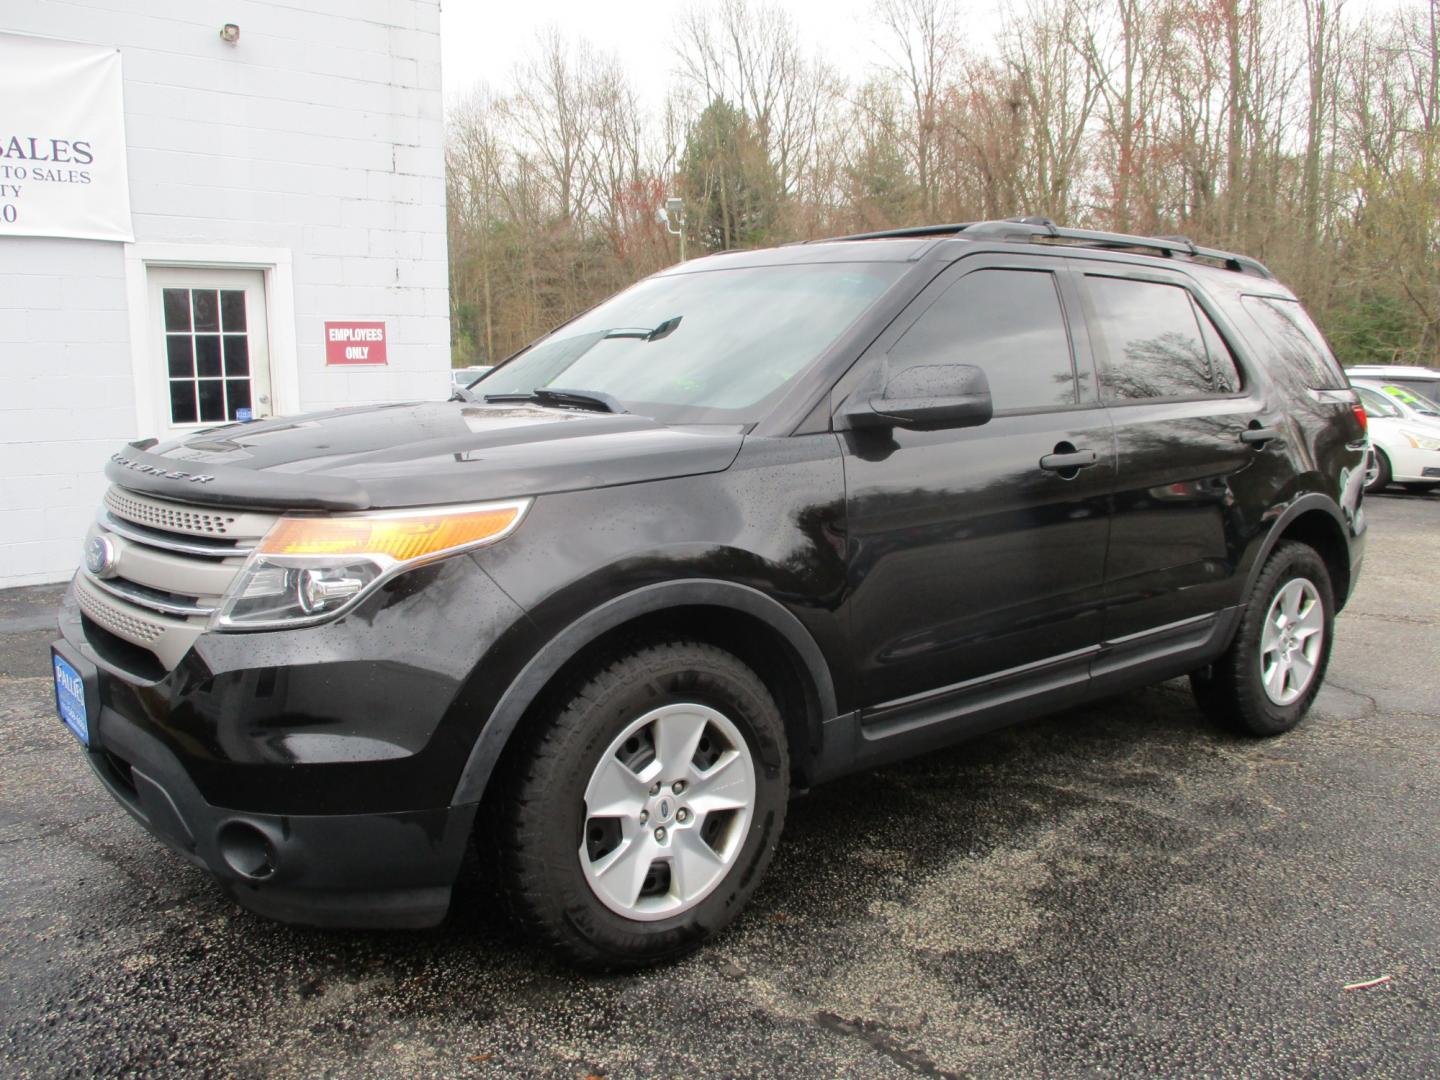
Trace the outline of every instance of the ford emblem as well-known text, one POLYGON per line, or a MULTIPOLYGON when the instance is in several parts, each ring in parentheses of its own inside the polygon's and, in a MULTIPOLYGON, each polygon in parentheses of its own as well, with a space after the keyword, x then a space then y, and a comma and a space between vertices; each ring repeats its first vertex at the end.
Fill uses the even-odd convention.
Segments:
POLYGON ((117 553, 114 545, 108 537, 96 534, 88 543, 85 550, 85 566, 92 575, 101 578, 108 576, 113 572, 117 561, 117 553))

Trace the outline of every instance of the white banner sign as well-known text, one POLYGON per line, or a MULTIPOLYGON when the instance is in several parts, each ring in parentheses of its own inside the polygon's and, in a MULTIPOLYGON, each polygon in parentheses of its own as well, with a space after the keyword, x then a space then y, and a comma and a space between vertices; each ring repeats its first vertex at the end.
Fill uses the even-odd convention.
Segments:
POLYGON ((123 112, 121 58, 117 49, 0 32, 0 237, 24 235, 132 241, 123 112))

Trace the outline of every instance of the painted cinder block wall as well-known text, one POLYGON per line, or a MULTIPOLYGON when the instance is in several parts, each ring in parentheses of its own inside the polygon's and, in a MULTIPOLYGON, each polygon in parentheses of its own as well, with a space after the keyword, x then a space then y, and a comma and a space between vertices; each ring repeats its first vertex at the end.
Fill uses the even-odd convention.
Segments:
POLYGON ((78 563, 83 536, 104 490, 102 463, 126 440, 155 433, 159 420, 138 387, 134 359, 138 253, 255 249, 289 264, 268 287, 277 412, 305 411, 346 404, 442 397, 448 392, 449 343, 438 0, 7 0, 0 8, 0 30, 115 46, 122 52, 128 170, 135 245, 87 240, 0 237, 0 587, 64 580, 78 563), (325 319, 383 319, 388 326, 388 366, 371 368, 325 367, 323 328, 325 319), (239 43, 228 45, 218 35, 226 22, 240 25, 239 43))

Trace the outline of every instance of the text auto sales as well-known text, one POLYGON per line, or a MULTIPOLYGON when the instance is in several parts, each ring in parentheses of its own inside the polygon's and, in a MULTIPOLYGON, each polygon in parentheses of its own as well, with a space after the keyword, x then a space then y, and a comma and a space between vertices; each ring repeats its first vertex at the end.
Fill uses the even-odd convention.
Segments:
MULTIPOLYGON (((86 169, 50 167, 62 165, 90 165, 94 160, 90 142, 82 140, 12 136, 7 138, 0 136, 0 181, 19 181, 32 180, 41 182, 87 184, 91 183, 91 173, 86 169)), ((0 184, 0 195, 20 196, 19 185, 0 184)))

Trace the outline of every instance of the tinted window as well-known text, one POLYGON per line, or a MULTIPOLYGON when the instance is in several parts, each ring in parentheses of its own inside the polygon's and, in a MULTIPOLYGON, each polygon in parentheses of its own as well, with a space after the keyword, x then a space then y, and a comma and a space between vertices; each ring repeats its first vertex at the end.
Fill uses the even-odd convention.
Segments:
POLYGON ((894 346, 889 355, 891 375, 914 364, 936 362, 973 364, 985 370, 996 411, 1032 409, 1072 404, 1076 401, 1075 382, 1068 337, 1053 274, 1041 270, 977 270, 959 279, 929 307, 894 346))
POLYGON ((1319 332, 1297 301, 1266 297, 1244 296, 1243 303, 1281 357, 1308 387, 1316 389, 1345 389, 1348 385, 1347 380, 1319 332))
POLYGON ((1242 387, 1242 381, 1232 353, 1210 318, 1192 297, 1194 312, 1199 323, 1211 366, 1212 385, 1217 393, 1237 393, 1242 387))
POLYGON ((1180 287, 1161 283, 1095 276, 1086 276, 1095 313, 1092 328, 1102 345, 1102 394, 1108 400, 1132 400, 1205 396, 1217 392, 1211 372, 1210 356, 1188 291, 1180 287))

